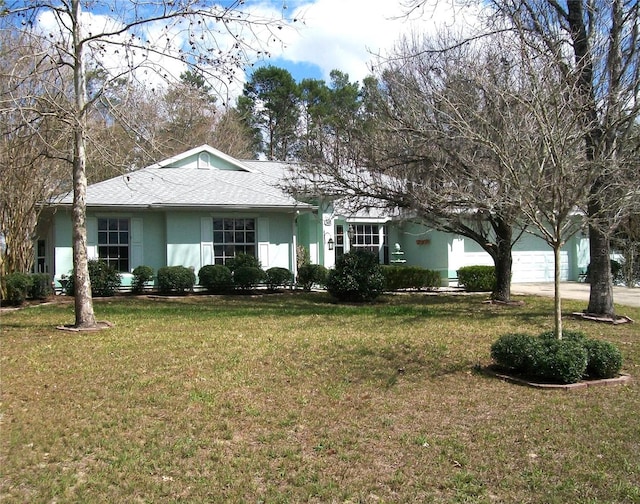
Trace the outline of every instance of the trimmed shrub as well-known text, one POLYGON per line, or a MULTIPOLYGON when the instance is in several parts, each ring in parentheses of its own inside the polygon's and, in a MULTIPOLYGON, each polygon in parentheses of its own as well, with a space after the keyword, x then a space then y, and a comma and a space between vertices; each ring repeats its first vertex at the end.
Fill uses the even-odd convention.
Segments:
POLYGON ((463 286, 467 292, 480 292, 493 291, 496 286, 495 266, 484 266, 478 265, 476 266, 468 266, 457 269, 458 285, 463 286))
POLYGON ((384 277, 378 261, 378 255, 365 250, 357 249, 339 257, 336 262, 335 269, 329 271, 327 278, 327 289, 330 294, 341 301, 357 302, 370 301, 379 296, 384 291, 384 277))
POLYGON ((31 280, 30 275, 19 272, 14 272, 2 277, 3 288, 1 290, 4 294, 6 292, 4 301, 9 304, 17 306, 22 304, 27 299, 30 287, 31 287, 31 280))
POLYGON ((317 264, 306 264, 298 268, 298 276, 297 280, 299 285, 306 291, 310 291, 314 284, 324 287, 325 286, 328 273, 328 270, 325 266, 317 264))
POLYGON ((233 281, 235 286, 242 291, 249 291, 265 280, 266 274, 261 268, 253 266, 242 266, 236 268, 233 273, 233 281))
POLYGON ((157 274, 158 286, 160 293, 165 294, 173 293, 184 294, 192 290, 195 283, 195 274, 192 269, 182 266, 170 266, 160 268, 157 274))
MULTIPOLYGON (((92 297, 109 297, 114 295, 116 291, 120 286, 121 282, 121 277, 118 271, 103 260, 100 259, 96 260, 88 260, 88 266, 89 278, 91 283, 92 297)), ((66 278, 67 282, 65 290, 65 294, 71 296, 75 296, 75 285, 74 272, 72 271, 69 277, 66 278)))
POLYGON ((623 359, 620 351, 614 344, 610 342, 590 339, 585 342, 585 347, 588 354, 588 363, 586 372, 589 377, 597 379, 617 377, 621 369, 623 359))
POLYGON ((403 289, 433 289, 441 286, 441 281, 440 274, 436 271, 430 270, 425 268, 414 266, 388 266, 381 266, 385 281, 385 290, 393 291, 403 289))
POLYGON ((580 342, 568 339, 554 340, 547 340, 541 339, 543 342, 542 351, 537 359, 536 366, 536 374, 542 378, 550 381, 568 384, 578 382, 585 374, 588 362, 588 354, 586 349, 580 342))
POLYGON ((566 330, 561 340, 556 339, 553 332, 545 332, 536 337, 525 334, 508 334, 500 337, 491 345, 491 356, 497 365, 514 372, 557 383, 574 383, 585 377, 596 379, 616 377, 622 366, 622 356, 617 347, 609 342, 587 339, 583 332, 566 330))
MULTIPOLYGON (((584 346, 587 340, 587 337, 584 332, 580 331, 574 330, 563 329, 562 334, 562 340, 568 340, 577 342, 584 346)), ((555 340, 557 339, 554 331, 545 331, 538 336, 544 340, 555 340)))
POLYGON ((502 335, 492 345, 490 350, 492 359, 501 367, 520 373, 528 374, 535 368, 535 359, 538 354, 538 350, 539 342, 533 337, 527 334, 516 333, 502 335))
POLYGON ((45 273, 37 273, 30 275, 31 284, 28 292, 28 296, 32 299, 36 299, 40 300, 45 299, 53 293, 51 282, 51 278, 49 274, 45 273))
POLYGON ((232 273, 238 269, 242 267, 250 267, 257 268, 261 269, 261 262, 257 258, 252 255, 243 253, 238 253, 235 257, 231 258, 226 261, 226 266, 230 269, 232 273))
POLYGON ((90 278, 92 289, 92 295, 98 297, 109 297, 114 295, 121 283, 121 277, 118 271, 112 266, 102 259, 88 261, 89 276, 90 278))
POLYGON ((153 268, 144 265, 140 265, 135 268, 132 272, 133 276, 132 288, 132 292, 139 294, 143 292, 147 283, 153 280, 154 272, 153 268))
POLYGON ((275 290, 279 287, 283 286, 286 287, 291 285, 293 281, 293 274, 287 268, 277 267, 273 267, 266 270, 265 281, 269 290, 275 290))
POLYGON ((63 274, 60 279, 60 283, 62 287, 62 291, 65 295, 70 296, 74 296, 75 291, 74 284, 74 274, 72 270, 68 276, 63 274))
POLYGON ((233 289, 233 280, 231 270, 226 266, 219 264, 215 265, 206 265, 201 268, 198 273, 199 283, 202 286, 209 292, 214 293, 222 293, 227 292, 233 289))

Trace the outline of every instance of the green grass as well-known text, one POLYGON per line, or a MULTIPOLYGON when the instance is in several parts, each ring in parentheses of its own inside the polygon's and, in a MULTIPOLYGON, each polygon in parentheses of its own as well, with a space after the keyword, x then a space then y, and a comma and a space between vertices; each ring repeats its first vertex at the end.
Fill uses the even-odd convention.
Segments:
MULTIPOLYGON (((97 318, 115 323, 114 328, 94 333, 71 333, 53 328, 73 321, 73 304, 40 305, 1 314, 0 502, 44 502, 279 502, 586 503, 640 503, 640 377, 640 336, 637 324, 614 326, 565 319, 565 326, 616 343, 624 354, 624 370, 636 378, 628 385, 564 391, 546 391, 509 384, 475 371, 475 366, 489 364, 489 346, 500 335, 510 331, 540 332, 552 328, 552 300, 530 296, 519 308, 484 304, 481 297, 420 295, 385 297, 373 305, 336 305, 324 294, 285 293, 260 296, 195 296, 175 299, 117 298, 95 301, 97 318)), ((640 321, 640 308, 618 307, 618 312, 640 321)), ((565 313, 584 309, 582 302, 564 301, 565 313)))

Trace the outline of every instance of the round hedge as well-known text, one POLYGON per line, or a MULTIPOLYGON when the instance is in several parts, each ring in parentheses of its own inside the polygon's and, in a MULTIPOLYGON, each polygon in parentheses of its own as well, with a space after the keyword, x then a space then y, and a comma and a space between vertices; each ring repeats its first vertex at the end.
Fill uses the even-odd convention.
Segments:
POLYGON ((575 383, 584 378, 598 379, 616 377, 622 366, 622 357, 618 348, 610 342, 589 339, 580 331, 564 330, 562 339, 556 339, 553 332, 545 332, 536 337, 526 334, 516 333, 503 335, 491 345, 491 357, 498 366, 510 371, 546 381, 558 383, 575 383))
POLYGON ((622 365, 622 356, 620 351, 615 345, 608 341, 592 340, 585 341, 585 347, 588 353, 588 365, 586 371, 589 377, 601 379, 616 377, 620 372, 622 365))
POLYGON ((339 257, 336 262, 336 267, 328 272, 326 286, 329 293, 340 301, 357 302, 371 301, 380 295, 384 289, 385 280, 376 254, 365 250, 357 249, 339 257))
POLYGON ((199 283, 202 286, 210 293, 224 293, 233 289, 233 279, 231 270, 224 265, 218 264, 214 265, 206 265, 201 268, 198 273, 199 283))

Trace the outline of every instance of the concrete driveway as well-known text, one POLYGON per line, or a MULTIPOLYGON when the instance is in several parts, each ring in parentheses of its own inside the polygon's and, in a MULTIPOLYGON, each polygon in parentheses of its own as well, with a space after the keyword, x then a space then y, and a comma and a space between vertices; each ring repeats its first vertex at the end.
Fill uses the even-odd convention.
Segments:
MULTIPOLYGON (((550 297, 554 297, 554 284, 552 283, 512 283, 511 288, 512 295, 537 295, 550 297)), ((563 299, 569 299, 582 300, 588 302, 589 298, 590 287, 588 283, 570 282, 562 282, 560 286, 561 295, 563 299)), ((640 307, 640 288, 630 288, 614 286, 614 303, 621 305, 636 307, 640 307)))

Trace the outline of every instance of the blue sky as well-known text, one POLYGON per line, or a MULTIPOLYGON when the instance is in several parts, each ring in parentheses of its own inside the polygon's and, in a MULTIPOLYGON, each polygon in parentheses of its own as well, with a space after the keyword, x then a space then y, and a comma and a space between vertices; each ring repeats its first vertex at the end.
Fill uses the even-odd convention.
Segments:
MULTIPOLYGON (((388 56, 400 38, 413 32, 425 34, 452 27, 461 29, 474 23, 475 15, 463 13, 461 9, 453 10, 450 0, 435 0, 419 13, 406 18, 402 0, 246 0, 241 8, 262 19, 284 20, 280 29, 273 29, 278 40, 274 40, 265 30, 257 35, 262 40, 272 40, 262 48, 271 55, 268 59, 253 59, 253 66, 247 66, 244 72, 238 72, 236 81, 222 92, 230 101, 241 92, 243 86, 255 66, 272 65, 287 68, 298 82, 304 78, 329 79, 329 73, 336 69, 348 74, 352 82, 360 81, 371 74, 371 65, 376 59, 376 55, 388 56)), ((117 22, 117 18, 109 18, 110 9, 100 8, 102 2, 93 2, 85 12, 97 30, 117 22)), ((146 28, 144 37, 162 44, 170 36, 183 43, 185 31, 166 32, 166 23, 161 22, 146 28)), ((176 78, 187 68, 178 61, 157 57, 154 64, 176 78)), ((133 3, 123 0, 112 0, 105 3, 120 15, 131 15, 133 3)), ((39 20, 43 31, 54 31, 57 22, 49 9, 48 16, 41 16, 39 20)), ((103 56, 104 64, 110 64, 114 71, 120 70, 122 57, 115 52, 103 56)), ((235 42, 231 37, 217 36, 214 45, 229 46, 235 42)))
POLYGON ((287 68, 297 80, 308 77, 328 80, 330 70, 337 69, 349 74, 352 81, 360 81, 371 73, 371 65, 377 54, 388 55, 400 38, 413 32, 430 33, 453 26, 461 28, 474 22, 475 16, 462 14, 461 10, 453 11, 449 1, 433 2, 422 11, 407 18, 403 0, 275 0, 267 1, 251 0, 246 5, 260 5, 291 20, 296 18, 295 29, 282 34, 283 47, 274 48, 273 57, 265 63, 287 68))

